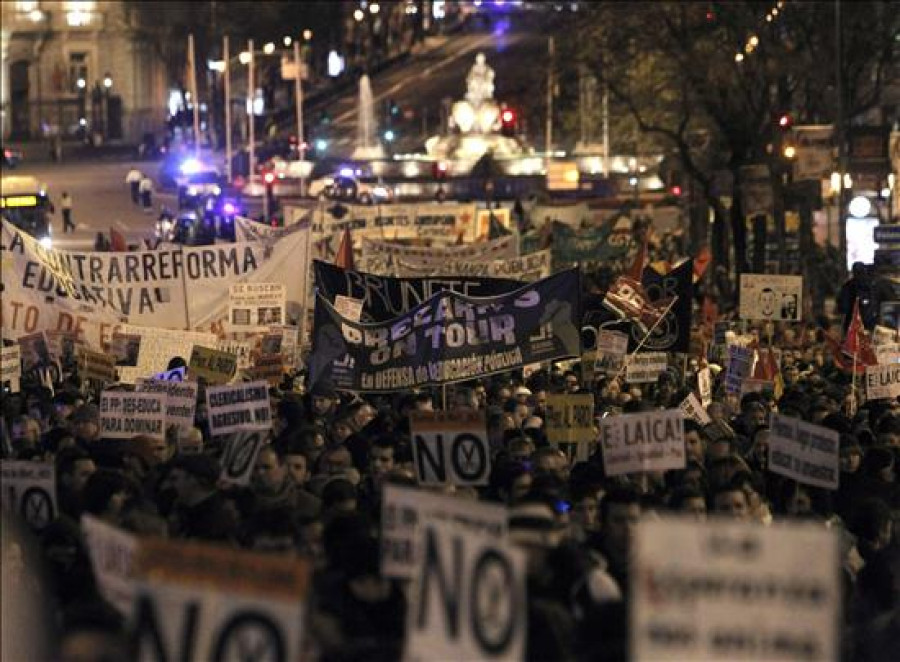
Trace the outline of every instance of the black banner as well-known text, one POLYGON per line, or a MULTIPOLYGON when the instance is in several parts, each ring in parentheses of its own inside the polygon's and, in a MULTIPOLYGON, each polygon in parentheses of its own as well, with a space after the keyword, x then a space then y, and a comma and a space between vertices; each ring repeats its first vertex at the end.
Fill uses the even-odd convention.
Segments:
MULTIPOLYGON (((678 296, 677 300, 640 349, 647 352, 669 352, 688 353, 690 346, 690 334, 692 313, 693 289, 693 260, 689 259, 666 274, 661 274, 651 267, 645 267, 642 276, 642 285, 651 302, 678 296)), ((625 333, 629 336, 628 353, 634 352, 645 335, 638 325, 629 321, 620 319, 601 305, 598 309, 586 312, 584 324, 607 330, 613 330, 625 333)))
POLYGON ((475 298, 448 291, 440 293, 406 313, 387 321, 366 324, 353 322, 341 316, 321 294, 317 294, 310 365, 310 388, 321 383, 340 390, 363 392, 387 392, 467 380, 519 368, 524 365, 580 355, 580 273, 572 269, 495 297, 475 298))
POLYGON ((330 303, 334 303, 336 296, 340 295, 364 301, 361 320, 366 323, 386 321, 405 313, 443 291, 450 291, 471 297, 492 297, 511 292, 523 286, 524 282, 508 279, 462 276, 457 277, 447 276, 416 278, 396 278, 343 269, 327 262, 316 260, 314 264, 316 288, 330 303))

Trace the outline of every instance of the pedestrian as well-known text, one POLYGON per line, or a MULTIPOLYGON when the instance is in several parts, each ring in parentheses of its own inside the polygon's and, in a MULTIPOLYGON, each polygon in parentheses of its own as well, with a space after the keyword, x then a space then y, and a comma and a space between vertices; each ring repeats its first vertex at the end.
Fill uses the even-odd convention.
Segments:
POLYGON ((132 167, 126 175, 125 181, 130 187, 132 200, 134 204, 139 204, 139 189, 140 183, 143 178, 142 172, 135 167, 132 167))
POLYGON ((152 203, 153 183, 149 176, 143 174, 139 184, 139 189, 143 211, 146 213, 152 213, 152 203))
POLYGON ((63 224, 63 232, 65 233, 70 231, 74 232, 76 227, 71 218, 72 210, 72 199, 70 195, 67 191, 63 191, 60 202, 63 224))

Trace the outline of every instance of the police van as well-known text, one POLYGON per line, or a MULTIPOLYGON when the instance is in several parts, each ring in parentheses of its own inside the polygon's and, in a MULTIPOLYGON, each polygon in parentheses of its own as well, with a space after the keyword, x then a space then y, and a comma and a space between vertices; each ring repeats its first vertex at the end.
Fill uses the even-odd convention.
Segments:
POLYGON ((52 246, 52 232, 50 215, 55 211, 45 185, 40 183, 36 178, 29 176, 4 176, 0 181, 0 215, 14 226, 39 240, 42 245, 48 248, 52 246))

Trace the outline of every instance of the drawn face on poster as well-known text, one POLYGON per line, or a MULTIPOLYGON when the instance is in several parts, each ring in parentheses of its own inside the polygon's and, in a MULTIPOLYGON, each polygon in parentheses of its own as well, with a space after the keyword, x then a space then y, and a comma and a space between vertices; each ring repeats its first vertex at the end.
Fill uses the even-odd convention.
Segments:
POLYGON ((775 314, 776 306, 776 295, 773 289, 769 288, 764 288, 759 295, 759 309, 762 316, 767 317, 771 317, 775 314))

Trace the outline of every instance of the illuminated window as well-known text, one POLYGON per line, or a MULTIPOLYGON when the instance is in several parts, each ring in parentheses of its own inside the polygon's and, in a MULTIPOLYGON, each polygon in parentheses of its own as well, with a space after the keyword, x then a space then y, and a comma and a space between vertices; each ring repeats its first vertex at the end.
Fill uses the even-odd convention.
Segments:
POLYGON ((16 10, 23 13, 29 13, 38 9, 39 2, 36 0, 17 0, 15 4, 16 10))
POLYGON ((65 4, 67 12, 66 16, 67 24, 71 27, 79 27, 88 25, 91 21, 92 16, 91 12, 95 7, 95 2, 91 0, 70 1, 65 4))
POLYGON ((88 54, 84 52, 73 52, 69 54, 69 85, 72 92, 78 92, 85 89, 89 80, 88 54), (79 85, 79 81, 84 81, 80 84, 79 85))

